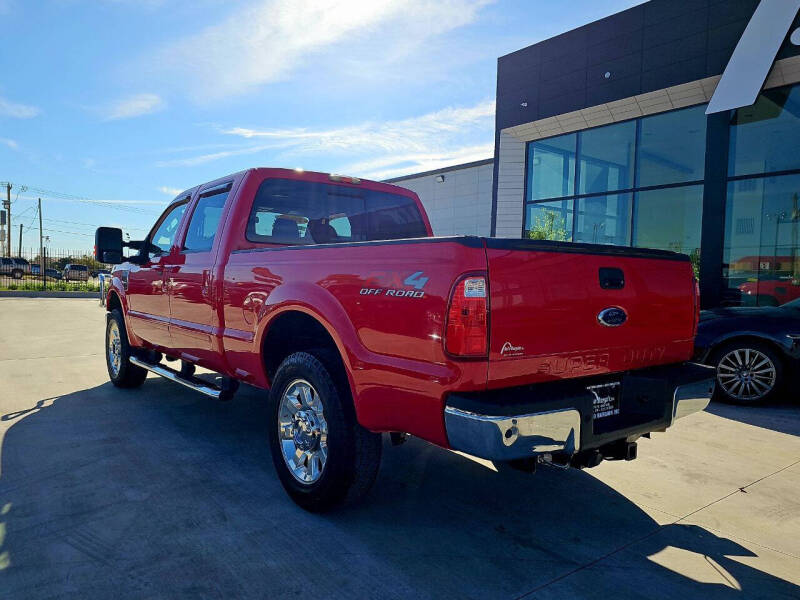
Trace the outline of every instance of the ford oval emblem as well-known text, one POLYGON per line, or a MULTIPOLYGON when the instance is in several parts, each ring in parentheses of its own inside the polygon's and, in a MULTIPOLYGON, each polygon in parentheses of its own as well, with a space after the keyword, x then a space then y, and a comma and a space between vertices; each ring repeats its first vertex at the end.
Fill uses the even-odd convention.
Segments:
POLYGON ((599 323, 607 327, 619 327, 627 321, 627 314, 624 309, 617 307, 610 307, 603 310, 596 316, 599 323))

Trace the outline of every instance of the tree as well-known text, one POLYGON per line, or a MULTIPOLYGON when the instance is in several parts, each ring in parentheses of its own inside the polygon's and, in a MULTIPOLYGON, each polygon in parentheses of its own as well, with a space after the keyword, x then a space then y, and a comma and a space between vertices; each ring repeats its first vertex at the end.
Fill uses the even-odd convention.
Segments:
POLYGON ((536 216, 534 221, 527 233, 527 238, 534 240, 568 241, 568 237, 565 220, 557 211, 545 209, 542 214, 536 216))

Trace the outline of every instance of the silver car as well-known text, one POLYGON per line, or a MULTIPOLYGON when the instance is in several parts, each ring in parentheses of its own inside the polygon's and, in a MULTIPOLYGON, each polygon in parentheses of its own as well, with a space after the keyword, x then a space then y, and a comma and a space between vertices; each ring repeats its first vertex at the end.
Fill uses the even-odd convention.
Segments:
POLYGON ((89 270, 87 266, 79 264, 66 264, 63 271, 62 276, 64 281, 88 281, 89 277, 89 270))
POLYGON ((16 279, 20 279, 25 275, 31 274, 31 267, 29 262, 23 258, 0 258, 0 275, 11 276, 16 279))

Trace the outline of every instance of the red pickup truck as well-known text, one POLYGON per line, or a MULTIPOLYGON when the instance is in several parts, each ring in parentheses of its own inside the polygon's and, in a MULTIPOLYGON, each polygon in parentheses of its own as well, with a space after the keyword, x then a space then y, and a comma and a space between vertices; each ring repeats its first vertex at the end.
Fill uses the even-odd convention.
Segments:
POLYGON ((100 228, 96 235, 96 258, 116 264, 104 295, 107 314, 106 356, 110 380, 118 387, 140 386, 150 371, 218 399, 229 399, 241 381, 269 391, 269 443, 277 473, 292 499, 308 510, 323 510, 363 497, 376 478, 385 431, 399 444, 408 433, 444 447, 530 471, 543 462, 561 466, 592 467, 604 459, 634 459, 638 437, 666 429, 677 418, 705 408, 713 392, 714 370, 690 362, 698 319, 698 293, 688 256, 665 251, 544 241, 471 237, 434 237, 422 205, 413 192, 390 184, 296 170, 256 168, 222 178, 178 194, 143 241, 123 243, 120 229, 100 228), (195 365, 216 372, 214 379, 195 375, 195 365))

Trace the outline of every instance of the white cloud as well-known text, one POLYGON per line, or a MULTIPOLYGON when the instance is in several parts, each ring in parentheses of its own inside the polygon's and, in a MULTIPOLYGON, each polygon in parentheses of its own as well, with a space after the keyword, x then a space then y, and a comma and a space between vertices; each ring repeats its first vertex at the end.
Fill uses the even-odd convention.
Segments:
POLYGON ((176 188, 167 186, 161 186, 157 188, 159 192, 171 196, 175 196, 184 190, 180 188, 176 188))
MULTIPOLYGON (((207 100, 244 93, 258 86, 285 78, 313 55, 323 58, 323 51, 336 44, 352 46, 370 40, 381 40, 381 50, 361 57, 368 62, 388 62, 421 45, 432 36, 436 36, 474 21, 480 9, 492 0, 370 0, 257 0, 233 13, 224 21, 166 47, 148 64, 156 64, 169 73, 172 80, 177 73, 181 81, 185 79, 197 99, 207 100)), ((348 69, 355 66, 348 61, 348 69)))
POLYGON ((3 116, 22 119, 32 118, 40 114, 41 110, 37 107, 13 102, 2 97, 0 97, 0 116, 3 116))
POLYGON ((440 139, 456 137, 471 133, 475 127, 493 127, 495 101, 486 101, 472 107, 464 108, 450 107, 424 115, 396 121, 388 121, 383 123, 369 122, 353 126, 327 130, 288 129, 278 130, 258 130, 239 127, 223 130, 224 133, 249 138, 270 139, 308 151, 323 150, 367 150, 389 152, 424 152, 440 139))
POLYGON ((15 140, 7 138, 0 138, 0 144, 1 144, 13 150, 18 150, 19 146, 17 142, 15 140))
POLYGON ((140 93, 120 100, 108 106, 101 111, 107 121, 132 118, 141 116, 155 112, 164 108, 166 104, 160 96, 150 93, 140 93))
POLYGON ((495 105, 494 101, 485 101, 470 107, 450 107, 416 117, 384 122, 369 122, 338 128, 313 130, 304 128, 286 129, 258 129, 239 127, 222 130, 227 134, 255 142, 240 148, 158 162, 156 166, 195 166, 227 158, 278 150, 287 156, 336 158, 342 161, 341 172, 373 178, 383 178, 492 157, 495 105))

